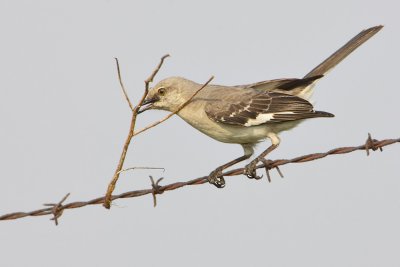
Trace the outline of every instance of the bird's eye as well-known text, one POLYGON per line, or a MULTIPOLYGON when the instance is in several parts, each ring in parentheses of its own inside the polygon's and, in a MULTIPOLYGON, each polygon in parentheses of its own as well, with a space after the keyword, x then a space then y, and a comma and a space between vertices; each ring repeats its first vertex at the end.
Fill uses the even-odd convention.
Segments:
POLYGON ((158 94, 162 96, 164 96, 166 92, 165 88, 159 88, 158 90, 158 94))

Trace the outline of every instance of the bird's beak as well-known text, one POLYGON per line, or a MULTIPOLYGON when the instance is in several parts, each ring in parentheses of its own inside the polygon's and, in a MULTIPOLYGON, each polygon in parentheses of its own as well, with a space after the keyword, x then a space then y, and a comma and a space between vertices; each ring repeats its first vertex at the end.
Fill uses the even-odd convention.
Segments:
POLYGON ((160 99, 156 96, 150 98, 146 98, 142 104, 142 105, 139 111, 138 110, 138 114, 139 114, 147 110, 152 109, 153 103, 157 102, 160 99))

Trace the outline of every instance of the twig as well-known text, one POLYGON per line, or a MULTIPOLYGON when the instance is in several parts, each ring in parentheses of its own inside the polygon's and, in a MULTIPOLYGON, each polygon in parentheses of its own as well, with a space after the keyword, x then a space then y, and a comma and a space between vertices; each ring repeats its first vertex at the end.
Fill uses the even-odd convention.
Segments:
POLYGON ((131 102, 124 85, 122 80, 118 58, 115 58, 117 68, 117 72, 120 85, 121 88, 130 108, 132 112, 134 112, 134 108, 131 102))
MULTIPOLYGON (((176 114, 181 110, 204 88, 211 82, 214 77, 213 76, 204 84, 184 103, 174 112, 171 113, 161 120, 150 125, 142 129, 137 132, 134 131, 136 120, 137 114, 145 99, 147 95, 149 90, 149 86, 160 69, 164 61, 169 55, 164 55, 161 59, 160 63, 149 77, 149 78, 145 80, 145 92, 140 100, 138 105, 132 110, 132 117, 130 129, 127 139, 124 146, 123 152, 120 159, 117 169, 111 181, 108 186, 106 194, 106 199, 103 206, 108 209, 110 208, 111 204, 111 195, 114 190, 123 166, 126 155, 131 139, 135 136, 165 121, 171 117, 176 114)), ((117 62, 119 79, 120 80, 120 84, 123 88, 122 80, 120 74, 118 60, 117 62)), ((124 94, 128 98, 125 90, 123 87, 124 94)), ((127 102, 130 103, 130 101, 127 102)))
POLYGON ((206 83, 203 84, 191 97, 176 110, 173 112, 169 114, 162 119, 149 125, 142 129, 134 133, 133 136, 135 136, 156 126, 164 122, 176 114, 180 111, 188 104, 189 104, 192 99, 203 89, 214 79, 214 76, 211 76, 206 83))
MULTIPOLYGON (((318 153, 310 154, 290 159, 282 159, 274 160, 268 163, 268 167, 271 168, 291 163, 302 163, 323 158, 330 155, 337 155, 350 153, 359 150, 365 150, 370 146, 365 143, 362 145, 351 147, 341 147, 330 150, 324 153, 318 153)), ((0 220, 13 220, 29 216, 42 216, 55 213, 53 212, 54 207, 27 212, 16 212, 7 214, 0 216, 0 220)), ((158 187, 156 191, 160 192, 171 191, 189 185, 197 185, 207 183, 207 176, 201 177, 184 182, 178 182, 158 187)), ((111 200, 130 198, 138 197, 150 194, 157 194, 153 187, 149 189, 131 191, 116 195, 111 196, 111 200)), ((87 201, 82 201, 69 203, 62 206, 62 210, 80 208, 85 206, 102 204, 106 201, 105 197, 100 197, 87 201)), ((392 145, 396 143, 400 143, 400 138, 397 139, 373 140, 371 144, 374 148, 379 149, 386 146, 392 145)), ((243 174, 244 168, 238 168, 224 173, 223 176, 234 176, 243 174)), ((265 165, 261 165, 257 168, 263 168, 265 165)))
POLYGON ((131 167, 129 168, 123 169, 118 172, 120 173, 125 172, 131 170, 138 170, 136 169, 145 170, 161 170, 165 171, 165 168, 157 167, 131 167))
POLYGON ((129 130, 128 135, 124 144, 122 152, 117 167, 115 171, 112 179, 108 186, 107 191, 105 195, 105 200, 103 206, 108 209, 110 209, 112 198, 112 194, 114 190, 124 163, 129 146, 134 133, 135 123, 136 125, 136 120, 138 112, 144 101, 148 93, 150 83, 154 78, 160 69, 164 61, 169 55, 166 55, 161 58, 160 62, 156 68, 153 72, 145 82, 145 91, 137 106, 132 109, 131 101, 130 101, 123 84, 120 72, 119 64, 118 60, 116 61, 117 65, 117 69, 121 87, 122 87, 125 96, 132 111, 131 121, 129 130))
POLYGON ((159 63, 150 76, 144 81, 145 83, 145 89, 143 94, 139 102, 135 108, 133 113, 137 115, 149 91, 149 87, 151 82, 153 82, 154 79, 157 74, 161 68, 166 58, 170 57, 170 55, 168 53, 161 58, 159 63))

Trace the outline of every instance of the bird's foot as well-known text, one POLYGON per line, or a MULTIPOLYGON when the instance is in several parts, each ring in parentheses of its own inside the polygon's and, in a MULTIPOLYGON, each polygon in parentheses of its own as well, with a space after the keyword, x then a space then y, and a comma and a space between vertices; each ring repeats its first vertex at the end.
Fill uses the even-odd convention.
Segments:
POLYGON ((256 158, 247 165, 246 165, 244 169, 244 173, 248 178, 253 179, 257 179, 257 180, 262 178, 263 176, 264 175, 258 176, 256 172, 256 167, 257 163, 261 160, 258 158, 256 158))
POLYGON ((221 188, 225 187, 225 181, 222 174, 223 169, 220 167, 211 172, 207 178, 208 182, 211 184, 215 185, 217 188, 221 188))

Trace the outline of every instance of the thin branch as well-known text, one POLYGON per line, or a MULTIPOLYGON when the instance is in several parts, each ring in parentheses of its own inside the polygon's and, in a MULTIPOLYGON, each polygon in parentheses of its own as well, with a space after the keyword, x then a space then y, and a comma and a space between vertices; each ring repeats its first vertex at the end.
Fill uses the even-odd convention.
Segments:
POLYGON ((165 55, 161 58, 160 62, 156 68, 154 70, 150 76, 145 80, 145 84, 148 90, 149 83, 153 82, 153 81, 156 75, 157 75, 163 64, 165 59, 171 56, 168 54, 167 54, 165 55))
POLYGON ((132 104, 125 88, 122 80, 118 58, 115 58, 117 68, 117 72, 120 85, 121 88, 130 108, 132 112, 134 112, 134 108, 132 104))
POLYGON ((164 173, 165 169, 166 168, 158 167, 128 167, 130 168, 123 169, 118 172, 120 173, 125 172, 131 170, 138 170, 136 169, 145 170, 163 170, 164 173))
POLYGON ((160 61, 156 68, 155 68, 150 76, 144 81, 145 83, 145 89, 143 94, 138 104, 135 108, 134 114, 135 112, 136 116, 137 114, 139 111, 139 110, 143 104, 144 101, 149 91, 149 88, 151 81, 152 83, 155 77, 158 73, 162 66, 166 58, 171 57, 169 56, 171 55, 167 54, 163 56, 160 61))
POLYGON ((156 75, 160 69, 164 61, 169 55, 164 55, 161 59, 160 63, 153 72, 148 79, 145 80, 145 92, 142 97, 137 106, 133 110, 130 130, 126 141, 124 147, 117 169, 111 181, 108 186, 106 194, 106 199, 103 206, 108 209, 111 207, 111 197, 114 190, 117 182, 119 178, 130 142, 133 137, 165 121, 177 113, 181 110, 204 88, 213 80, 214 76, 213 76, 204 84, 184 103, 174 112, 169 114, 163 119, 146 127, 138 132, 134 132, 135 125, 138 112, 143 103, 144 100, 148 93, 149 89, 149 85, 153 80, 156 75))
POLYGON ((214 76, 211 76, 206 83, 203 84, 192 96, 175 111, 169 114, 162 119, 149 125, 142 129, 134 133, 133 136, 135 136, 148 130, 164 122, 176 114, 184 108, 195 96, 211 82, 214 78, 214 76))
POLYGON ((145 91, 137 106, 132 109, 131 103, 129 99, 123 86, 121 75, 119 69, 119 65, 117 60, 117 65, 119 80, 129 104, 132 111, 132 114, 130 126, 127 138, 126 138, 120 158, 117 167, 111 180, 107 188, 105 196, 105 200, 103 206, 108 209, 111 207, 112 195, 121 172, 127 153, 131 140, 134 134, 134 130, 136 122, 137 115, 139 110, 143 103, 148 93, 150 83, 154 78, 160 69, 164 61, 169 55, 166 55, 161 58, 160 62, 153 72, 145 82, 145 91))
MULTIPOLYGON (((302 163, 319 159, 332 155, 336 155, 345 154, 360 150, 364 150, 368 151, 369 149, 376 150, 386 146, 392 145, 396 143, 400 143, 400 138, 394 139, 387 139, 379 141, 371 138, 368 138, 365 144, 352 147, 341 147, 333 149, 323 153, 317 153, 301 156, 291 159, 281 159, 270 161, 267 167, 270 169, 279 166, 292 163, 302 163)), ((116 195, 111 196, 112 200, 138 197, 150 194, 155 198, 155 195, 163 192, 175 190, 184 186, 204 184, 207 183, 207 176, 201 177, 184 182, 179 182, 173 183, 163 186, 157 184, 162 180, 152 181, 152 188, 140 190, 131 191, 116 195)), ((54 215, 54 207, 44 208, 29 212, 16 212, 7 214, 0 216, 0 220, 14 220, 29 216, 42 216, 52 214, 54 215)), ((70 203, 63 205, 60 202, 58 205, 57 214, 61 214, 62 211, 66 209, 73 209, 91 205, 96 205, 103 204, 106 200, 104 196, 87 201, 79 201, 70 203)), ((238 168, 224 173, 223 176, 235 176, 243 174, 244 168, 238 168)), ((264 168, 264 164, 257 166, 257 168, 264 168)))

